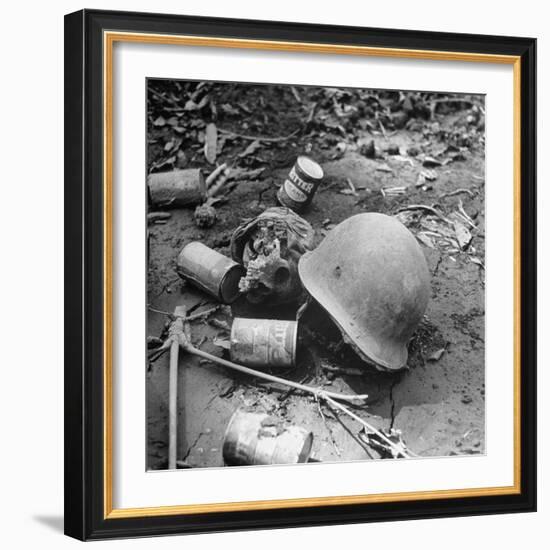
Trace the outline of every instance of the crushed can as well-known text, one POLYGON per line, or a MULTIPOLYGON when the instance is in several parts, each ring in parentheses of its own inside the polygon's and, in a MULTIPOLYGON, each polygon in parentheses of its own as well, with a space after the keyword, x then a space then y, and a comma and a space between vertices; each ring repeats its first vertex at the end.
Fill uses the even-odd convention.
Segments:
POLYGON ((308 157, 304 156, 300 156, 296 161, 288 176, 277 192, 277 198, 280 204, 289 208, 297 212, 301 211, 310 204, 316 191, 324 176, 323 170, 319 164, 308 157))
POLYGON ((245 271, 242 265, 199 242, 195 241, 188 244, 183 248, 178 257, 177 266, 178 274, 208 294, 225 304, 231 304, 239 296, 239 282, 245 271))
POLYGON ((230 355, 233 362, 253 367, 271 367, 286 368, 295 366, 297 341, 297 322, 284 320, 238 318, 234 318, 231 330, 230 341, 230 355))
POLYGON ((311 454, 313 442, 313 433, 299 426, 289 425, 276 417, 260 412, 251 412, 241 409, 237 409, 230 420, 224 438, 222 451, 225 464, 229 466, 246 465, 267 465, 304 463, 308 461, 311 454))

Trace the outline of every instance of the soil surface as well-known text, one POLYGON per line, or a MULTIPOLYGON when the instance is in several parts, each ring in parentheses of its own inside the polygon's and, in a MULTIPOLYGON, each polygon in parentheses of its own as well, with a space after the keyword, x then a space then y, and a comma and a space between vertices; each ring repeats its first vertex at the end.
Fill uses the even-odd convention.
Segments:
MULTIPOLYGON (((326 176, 309 209, 301 214, 314 227, 318 244, 337 223, 359 212, 379 212, 396 216, 417 236, 431 271, 431 296, 425 317, 410 342, 408 367, 397 373, 382 373, 363 362, 345 345, 336 331, 317 333, 314 326, 301 332, 297 367, 273 374, 339 392, 369 394, 368 404, 352 410, 377 428, 398 429, 409 450, 421 456, 443 456, 485 453, 484 280, 484 98, 433 94, 291 87, 149 81, 149 172, 201 166, 207 176, 222 161, 245 170, 264 170, 256 177, 226 184, 222 202, 216 203, 217 221, 210 229, 195 226, 194 207, 167 210, 169 219, 149 224, 148 306, 169 313, 183 303, 192 314, 217 306, 217 302, 177 276, 176 259, 183 246, 196 239, 229 257, 229 243, 235 227, 277 203, 276 193, 299 154, 307 154, 320 163, 326 176), (217 125, 216 161, 209 163, 204 156, 205 127, 209 122, 217 125), (282 138, 276 141, 254 141, 255 136, 282 138)), ((183 467, 223 467, 222 445, 227 425, 235 409, 246 406, 313 431, 313 459, 323 461, 367 460, 381 456, 375 452, 369 457, 327 407, 320 407, 315 398, 236 373, 180 351, 179 365, 179 461, 183 467)), ((169 353, 146 364, 148 469, 167 468, 169 353)), ((213 342, 228 335, 219 321, 231 324, 232 316, 264 317, 266 309, 255 309, 242 297, 232 306, 223 306, 209 317, 191 323, 192 342, 203 350, 225 358, 227 352, 213 342)), ((148 310, 148 335, 165 339, 170 318, 163 313, 148 310)), ((295 319, 296 306, 270 309, 273 318, 295 319)), ((340 418, 355 435, 362 426, 345 417, 340 418)))

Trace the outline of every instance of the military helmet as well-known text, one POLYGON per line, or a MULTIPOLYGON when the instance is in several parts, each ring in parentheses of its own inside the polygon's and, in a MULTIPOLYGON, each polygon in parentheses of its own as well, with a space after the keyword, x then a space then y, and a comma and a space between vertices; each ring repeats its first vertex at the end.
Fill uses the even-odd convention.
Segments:
POLYGON ((393 217, 377 213, 363 213, 348 218, 335 227, 315 250, 308 252, 301 257, 298 267, 301 280, 308 293, 328 312, 339 328, 344 338, 362 358, 381 370, 396 370, 405 367, 407 362, 407 344, 422 318, 427 306, 430 292, 429 273, 425 257, 415 238, 405 226, 393 217))

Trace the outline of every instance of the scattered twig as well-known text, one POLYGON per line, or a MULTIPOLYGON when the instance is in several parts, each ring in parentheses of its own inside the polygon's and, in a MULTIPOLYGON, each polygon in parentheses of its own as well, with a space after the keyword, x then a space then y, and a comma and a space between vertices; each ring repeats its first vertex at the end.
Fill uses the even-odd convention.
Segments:
POLYGON ((291 86, 290 89, 294 97, 298 103, 302 103, 302 100, 297 90, 294 86, 291 86))
POLYGON ((215 312, 218 311, 221 306, 217 305, 207 310, 190 315, 185 318, 185 320, 189 321, 193 321, 199 319, 203 319, 211 315, 215 312))
POLYGON ((357 437, 345 423, 341 420, 337 411, 327 402, 327 404, 331 410, 333 416, 341 425, 352 438, 365 452, 369 457, 369 458, 374 459, 373 455, 371 454, 370 450, 366 444, 357 437))
POLYGON ((321 364, 321 369, 325 371, 331 372, 335 374, 338 374, 350 376, 362 376, 366 373, 360 369, 340 367, 334 367, 330 365, 325 364, 321 364))
POLYGON ((384 197, 387 195, 393 196, 394 195, 399 195, 406 194, 406 191, 407 187, 405 186, 398 186, 396 187, 389 187, 381 188, 381 191, 384 197))
POLYGON ((477 228, 477 226, 472 219, 466 212, 464 209, 462 201, 459 198, 459 202, 458 209, 467 222, 467 223, 471 225, 472 228, 477 228))
POLYGON ((147 222, 150 223, 154 223, 160 220, 164 221, 170 218, 171 217, 171 213, 167 212, 151 212, 147 214, 147 222))
POLYGON ((322 410, 320 402, 318 398, 316 398, 317 405, 318 411, 321 417, 330 436, 333 447, 338 457, 342 456, 341 455, 341 452, 335 440, 334 435, 331 428, 330 427, 322 410))
MULTIPOLYGON (((296 388, 292 387, 283 394, 278 397, 278 401, 282 402, 289 398, 290 396, 296 392, 296 388)), ((310 375, 306 375, 298 382, 301 384, 305 383, 310 377, 310 375)))
POLYGON ((468 194, 472 199, 476 196, 474 194, 470 189, 461 188, 452 192, 439 195, 439 199, 451 197, 464 193, 468 194))
POLYGON ((452 226, 452 223, 439 212, 434 208, 426 205, 422 205, 412 204, 414 205, 409 205, 401 208, 397 210, 397 213, 405 211, 418 210, 423 210, 429 212, 434 215, 446 223, 452 226))
POLYGON ((381 120, 379 119, 378 118, 378 123, 382 133, 385 139, 386 138, 388 137, 387 134, 386 130, 381 120))
POLYGON ((400 448, 380 431, 375 428, 357 415, 341 404, 335 401, 327 394, 325 394, 324 399, 331 404, 361 424, 373 433, 374 433, 386 443, 390 447, 399 454, 400 454, 405 458, 410 458, 411 456, 400 448))
POLYGON ((163 314, 172 318, 181 318, 187 321, 192 321, 206 317, 212 314, 222 306, 218 305, 214 307, 204 311, 200 312, 187 316, 182 316, 166 311, 158 309, 148 306, 148 310, 156 313, 163 314))
POLYGON ((350 188, 351 191, 354 196, 358 196, 355 186, 350 178, 348 178, 350 177, 346 178, 347 183, 350 188))
POLYGON ((155 348, 157 349, 152 350, 148 358, 149 363, 153 363, 155 362, 170 349, 170 343, 171 342, 167 341, 159 348, 155 348))
POLYGON ((219 128, 218 130, 220 133, 228 135, 235 138, 240 138, 246 140, 254 141, 275 142, 280 142, 285 141, 293 137, 299 133, 300 129, 298 129, 286 136, 275 137, 259 136, 254 136, 243 134, 241 134, 219 128))
POLYGON ((231 328, 229 326, 226 321, 221 321, 217 319, 211 319, 210 321, 209 319, 209 324, 221 330, 228 332, 230 332, 231 328))

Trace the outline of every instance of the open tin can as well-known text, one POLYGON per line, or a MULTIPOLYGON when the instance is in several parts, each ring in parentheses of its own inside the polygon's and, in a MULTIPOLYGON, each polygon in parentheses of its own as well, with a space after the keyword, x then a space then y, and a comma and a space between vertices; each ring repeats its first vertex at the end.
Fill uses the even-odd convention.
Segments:
POLYGON ((187 244, 178 255, 177 270, 179 274, 199 288, 223 303, 228 304, 232 303, 239 296, 239 282, 245 271, 244 267, 231 259, 197 241, 187 244))
POLYGON ((249 412, 238 408, 231 418, 225 433, 223 445, 223 455, 225 464, 230 466, 241 465, 248 465, 293 464, 307 462, 311 454, 313 441, 313 433, 299 426, 289 425, 278 419, 265 413, 249 412))
POLYGON ((290 367, 295 366, 297 341, 297 321, 264 319, 234 318, 231 331, 230 342, 230 355, 233 362, 255 367, 290 367))

